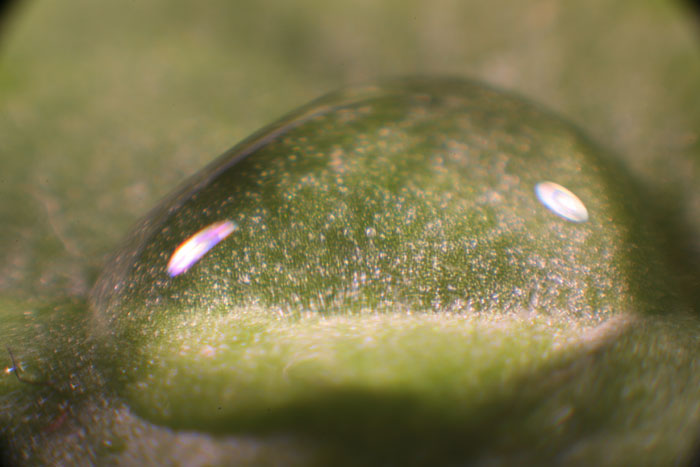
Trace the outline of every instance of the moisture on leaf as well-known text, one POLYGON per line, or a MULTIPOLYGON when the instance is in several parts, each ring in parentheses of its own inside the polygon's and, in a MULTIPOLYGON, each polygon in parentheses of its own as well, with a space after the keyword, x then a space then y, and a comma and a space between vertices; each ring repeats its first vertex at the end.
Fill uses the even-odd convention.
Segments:
MULTIPOLYGON (((606 154, 566 123, 523 100, 470 81, 440 78, 398 80, 340 91, 313 102, 246 139, 193 177, 139 222, 106 269, 93 292, 93 333, 103 342, 110 368, 131 405, 150 419, 181 427, 227 432, 257 425, 272 406, 287 414, 310 397, 329 398, 328 391, 377 388, 411 394, 426 384, 475 389, 472 372, 456 378, 466 361, 491 362, 511 358, 532 340, 519 340, 519 333, 537 334, 543 351, 522 355, 534 367, 564 341, 621 313, 654 309, 657 297, 667 292, 630 184, 606 154), (518 318, 479 349, 465 343, 489 334, 475 318, 493 320, 518 318), (435 376, 435 358, 445 346, 454 348, 454 373, 435 376), (539 327, 552 321, 578 323, 562 334, 539 327), (417 349, 433 349, 426 354, 414 355, 417 349)), ((452 368, 442 360, 438 368, 452 368)))

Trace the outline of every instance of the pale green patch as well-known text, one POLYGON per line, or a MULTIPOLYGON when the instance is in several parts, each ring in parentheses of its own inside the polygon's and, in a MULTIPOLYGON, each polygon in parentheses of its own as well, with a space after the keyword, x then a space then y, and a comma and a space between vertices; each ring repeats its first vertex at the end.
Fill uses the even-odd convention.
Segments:
POLYGON ((590 334, 615 327, 590 318, 579 318, 574 326, 571 318, 543 317, 530 313, 498 315, 488 314, 358 314, 347 316, 321 316, 316 313, 292 320, 273 316, 266 310, 240 310, 229 314, 194 313, 159 330, 157 337, 143 347, 134 358, 135 375, 129 375, 126 392, 136 410, 168 425, 217 431, 243 429, 257 411, 263 419, 267 412, 283 410, 287 406, 346 390, 382 394, 394 393, 409 397, 425 397, 425 403, 442 405, 442 397, 457 397, 473 404, 498 392, 504 395, 516 389, 512 384, 514 379, 579 350, 590 334), (148 362, 139 367, 138 360, 148 362))

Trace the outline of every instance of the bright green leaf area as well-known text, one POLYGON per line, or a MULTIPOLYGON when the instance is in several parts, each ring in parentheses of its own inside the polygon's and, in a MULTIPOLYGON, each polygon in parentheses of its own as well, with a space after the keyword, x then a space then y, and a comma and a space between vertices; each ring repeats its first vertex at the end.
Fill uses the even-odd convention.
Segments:
MULTIPOLYGON (((697 317, 700 184, 700 52, 696 34, 675 2, 649 1, 350 2, 139 2, 132 4, 45 0, 22 5, 4 32, 0 65, 0 243, 0 343, 9 349, 0 358, 0 434, 14 461, 32 463, 179 463, 191 465, 489 463, 667 464, 687 461, 697 448, 700 429, 700 321, 697 317), (87 304, 88 293, 128 228, 180 182, 247 135, 304 102, 348 83, 413 73, 470 76, 517 91, 559 112, 620 156, 610 173, 623 173, 623 196, 639 197, 627 204, 608 194, 615 180, 588 174, 586 186, 572 187, 592 211, 586 229, 623 227, 612 236, 602 230, 595 245, 610 237, 618 254, 607 263, 590 258, 589 274, 616 271, 615 280, 627 287, 602 314, 583 307, 592 297, 538 309, 508 306, 464 313, 402 309, 400 315, 363 308, 350 313, 281 315, 249 303, 189 309, 159 321, 169 307, 134 309, 140 320, 119 319, 105 333, 99 309, 87 304), (661 233, 650 241, 645 232, 649 223, 661 233)), ((547 245, 555 247, 557 234, 577 229, 525 196, 522 205, 539 216, 533 226, 562 225, 547 245)), ((542 141, 560 139, 549 125, 538 126, 542 141)), ((541 162, 537 170, 557 169, 541 162)))

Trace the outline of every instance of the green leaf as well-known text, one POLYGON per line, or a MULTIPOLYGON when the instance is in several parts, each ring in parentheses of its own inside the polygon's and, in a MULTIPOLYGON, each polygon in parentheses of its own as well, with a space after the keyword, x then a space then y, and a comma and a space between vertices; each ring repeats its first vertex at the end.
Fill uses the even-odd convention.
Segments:
MULTIPOLYGON (((181 1, 110 5, 80 0, 25 3, 5 32, 0 71, 1 201, 0 342, 11 350, 2 358, 0 428, 13 461, 32 463, 143 462, 286 464, 333 463, 575 462, 599 464, 683 462, 691 456, 699 435, 698 327, 700 112, 700 50, 690 22, 674 3, 662 1, 510 2, 321 2, 215 2, 203 6, 181 1), (230 309, 220 302, 205 314, 169 313, 173 307, 133 308, 120 304, 87 305, 88 292, 129 226, 181 181, 227 148, 290 109, 347 83, 415 73, 472 76, 524 94, 562 114, 620 157, 617 161, 565 124, 531 114, 532 121, 488 114, 467 138, 493 162, 485 127, 519 139, 524 125, 537 129, 529 137, 552 153, 533 151, 538 169, 564 175, 572 168, 552 164, 556 157, 580 148, 582 173, 557 182, 573 191, 588 207, 590 221, 574 225, 538 204, 532 184, 554 176, 521 178, 514 208, 528 215, 530 236, 490 237, 474 257, 485 258, 489 250, 517 244, 523 255, 484 263, 480 284, 500 293, 497 307, 480 295, 479 313, 440 309, 460 298, 448 290, 449 275, 431 274, 427 291, 439 293, 434 303, 416 282, 429 263, 395 271, 406 279, 403 287, 368 289, 352 314, 304 315, 303 308, 321 309, 309 296, 324 278, 297 274, 299 293, 307 299, 298 316, 270 317, 270 304, 287 311, 296 309, 273 293, 237 323, 232 320, 264 287, 245 289, 230 309), (609 284, 586 284, 572 269, 555 296, 541 298, 541 308, 527 313, 503 292, 525 287, 545 270, 512 269, 542 242, 551 247, 550 266, 563 246, 593 277, 611 277, 609 284), (421 310, 411 315, 392 313, 388 303, 372 299, 390 290, 421 310), (609 252, 566 242, 584 230, 597 248, 611 239, 609 252), (250 353, 227 342, 234 337, 249 344, 250 353), (117 315, 131 309, 134 321, 117 315), (574 293, 562 294, 568 280, 574 293)), ((377 201, 393 182, 362 162, 352 182, 375 203, 363 210, 359 199, 352 206, 355 242, 365 237, 358 269, 369 269, 381 248, 409 251, 403 235, 377 245, 399 214, 369 226, 375 213, 393 213, 377 201)), ((485 233, 504 218, 470 218, 454 203, 447 212, 437 211, 438 197, 424 198, 420 215, 442 219, 456 242, 473 228, 485 233)), ((440 178, 413 173, 415 185, 446 183, 454 193, 471 200, 482 189, 459 186, 455 181, 477 175, 455 169, 440 178)), ((184 291, 214 263, 216 248, 186 273, 173 279, 184 291)), ((318 190, 298 194, 297 210, 311 225, 330 205, 308 203, 309 213, 300 212, 301 202, 317 198, 318 190)), ((175 246, 197 230, 193 228, 158 242, 161 272, 175 246)), ((242 221, 226 241, 241 247, 254 228, 242 221)), ((282 211, 269 209, 279 217, 278 228, 254 246, 269 255, 264 243, 284 233, 282 211)), ((417 150, 439 147, 435 137, 405 144, 417 150)), ((345 145, 351 147, 360 129, 350 126, 345 145)), ((396 103, 380 118, 395 122, 396 103)), ((434 254, 444 272, 452 259, 434 254)), ((512 156, 518 152, 500 141, 498 148, 512 156)), ((461 256, 455 268, 476 268, 461 256)), ((141 291, 132 305, 154 298, 141 291)), ((408 161, 425 169, 427 158, 408 161)))

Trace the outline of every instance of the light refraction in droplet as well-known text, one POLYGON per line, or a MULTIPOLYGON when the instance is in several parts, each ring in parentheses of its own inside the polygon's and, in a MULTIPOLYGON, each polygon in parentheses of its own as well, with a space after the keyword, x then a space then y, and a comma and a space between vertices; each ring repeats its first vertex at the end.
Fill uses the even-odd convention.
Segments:
POLYGON ((584 222, 588 220, 588 212, 586 207, 580 199, 571 191, 560 185, 550 181, 539 182, 535 187, 535 193, 540 202, 553 212, 562 217, 573 222, 584 222))
POLYGON ((231 234, 237 228, 236 224, 228 220, 214 223, 202 229, 180 244, 173 253, 167 265, 167 270, 170 276, 174 277, 185 272, 215 246, 231 234))

